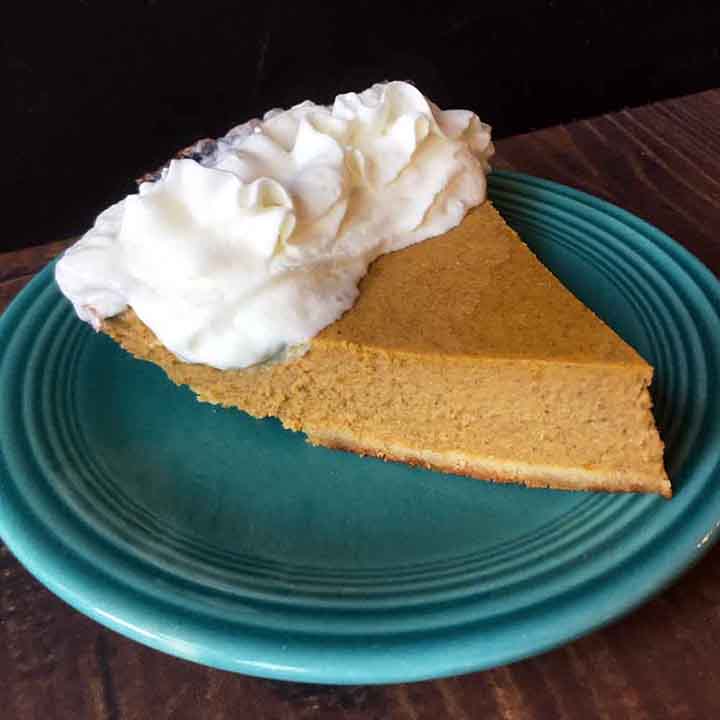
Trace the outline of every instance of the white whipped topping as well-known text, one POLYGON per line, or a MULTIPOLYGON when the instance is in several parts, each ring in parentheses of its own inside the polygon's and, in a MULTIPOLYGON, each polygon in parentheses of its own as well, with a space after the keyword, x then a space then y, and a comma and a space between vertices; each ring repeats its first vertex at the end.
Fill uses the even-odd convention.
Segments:
POLYGON ((306 101, 286 111, 274 110, 227 133, 211 155, 200 160, 173 160, 158 181, 140 184, 139 191, 101 213, 92 229, 60 258, 55 279, 82 319, 99 328, 104 318, 119 314, 129 305, 169 350, 185 362, 208 364, 221 369, 244 368, 283 354, 288 348, 305 343, 352 306, 358 294, 357 286, 375 257, 440 234, 460 223, 468 209, 484 201, 489 157, 493 152, 489 128, 468 110, 441 111, 409 83, 389 81, 362 92, 339 95, 331 108, 306 101))

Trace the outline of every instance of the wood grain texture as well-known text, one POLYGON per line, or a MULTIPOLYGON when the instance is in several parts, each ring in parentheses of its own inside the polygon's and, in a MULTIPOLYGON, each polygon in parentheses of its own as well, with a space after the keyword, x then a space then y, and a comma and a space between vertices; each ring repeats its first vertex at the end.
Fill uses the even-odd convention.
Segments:
MULTIPOLYGON (((202 667, 158 653, 104 629, 65 605, 30 577, 5 548, 0 548, 0 716, 18 720, 43 719, 142 720, 220 718, 284 719, 413 720, 496 718, 504 720, 550 719, 567 720, 701 720, 720 717, 720 550, 718 546, 666 591, 629 616, 596 633, 552 652, 505 667, 455 678, 407 685, 337 688, 259 680, 202 667)), ((663 229, 697 254, 717 274, 720 270, 720 90, 695 95, 499 141, 495 166, 520 170, 569 184, 615 202, 663 229)), ((19 291, 30 277, 66 245, 62 242, 0 256, 0 307, 19 291)))
POLYGON ((58 255, 71 244, 71 240, 63 240, 8 253, 0 253, 0 313, 5 309, 12 299, 30 280, 40 270, 51 260, 58 255))
POLYGON ((717 274, 720 270, 720 130, 720 91, 714 90, 510 138, 499 142, 494 167, 516 170, 540 176, 576 187, 615 203, 662 229, 688 248, 717 274))
POLYGON ((0 282, 26 275, 35 273, 56 256, 70 244, 71 240, 61 240, 12 252, 0 253, 0 282))

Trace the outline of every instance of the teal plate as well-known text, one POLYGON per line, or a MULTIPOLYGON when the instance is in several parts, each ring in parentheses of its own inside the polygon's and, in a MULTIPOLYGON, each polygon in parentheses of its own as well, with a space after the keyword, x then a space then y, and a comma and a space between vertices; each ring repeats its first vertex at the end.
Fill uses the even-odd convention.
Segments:
POLYGON ((53 282, 52 265, 41 272, 17 298, 0 321, 0 534, 15 555, 41 582, 74 607, 112 629, 162 651, 208 665, 258 676, 327 683, 385 683, 438 677, 491 667, 544 651, 609 622, 641 603, 701 556, 715 538, 720 523, 719 292, 717 280, 699 262, 660 231, 616 207, 566 187, 519 174, 496 172, 490 178, 491 199, 549 267, 583 300, 641 352, 656 367, 655 408, 676 496, 669 502, 653 496, 569 493, 490 484, 308 446, 300 434, 284 431, 276 420, 256 421, 243 414, 197 403, 190 391, 173 386, 158 368, 135 360, 77 319, 53 282))

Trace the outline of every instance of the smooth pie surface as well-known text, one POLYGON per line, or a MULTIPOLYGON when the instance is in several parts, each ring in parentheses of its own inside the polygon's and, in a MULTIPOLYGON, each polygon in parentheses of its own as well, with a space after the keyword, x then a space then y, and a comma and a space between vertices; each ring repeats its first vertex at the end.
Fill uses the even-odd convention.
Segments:
POLYGON ((565 288, 508 226, 489 201, 469 212, 462 224, 444 235, 378 259, 361 286, 361 295, 353 309, 319 335, 316 343, 346 342, 388 352, 399 352, 451 358, 519 358, 532 360, 614 364, 649 369, 647 363, 565 288))
POLYGON ((360 299, 348 313, 313 339, 309 353, 293 362, 238 371, 221 371, 205 366, 183 364, 162 347, 131 310, 104 323, 103 329, 133 354, 161 365, 177 384, 188 384, 202 400, 240 408, 257 417, 276 416, 290 429, 304 431, 312 442, 481 478, 558 488, 656 492, 668 497, 672 492, 662 464, 663 447, 653 421, 648 390, 653 368, 566 289, 511 230, 488 201, 468 214, 462 225, 444 235, 378 259, 362 283, 360 299))

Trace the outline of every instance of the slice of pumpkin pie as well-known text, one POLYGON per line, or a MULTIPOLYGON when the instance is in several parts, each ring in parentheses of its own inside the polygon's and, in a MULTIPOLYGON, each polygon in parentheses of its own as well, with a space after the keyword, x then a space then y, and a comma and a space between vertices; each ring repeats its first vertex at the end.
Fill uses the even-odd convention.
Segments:
POLYGON ((654 423, 649 392, 653 369, 546 269, 485 198, 485 173, 491 149, 488 130, 472 113, 439 110, 406 83, 391 83, 338 97, 331 109, 306 103, 243 126, 191 159, 175 161, 158 178, 99 218, 95 228, 58 263, 57 280, 80 314, 137 357, 160 365, 174 382, 187 385, 204 401, 241 409, 256 417, 277 416, 287 429, 304 432, 311 443, 489 480, 563 489, 672 493, 663 465, 663 446, 654 423))
POLYGON ((221 370, 204 365, 184 363, 167 350, 131 310, 104 321, 101 328, 135 356, 159 364, 175 383, 189 385, 202 401, 240 408, 256 417, 277 416, 288 429, 306 432, 309 442, 483 479, 565 489, 651 492, 670 497, 671 487, 663 467, 663 446, 654 424, 649 391, 653 368, 577 299, 539 261, 487 201, 469 213, 461 225, 443 235, 377 259, 362 282, 355 306, 311 340, 309 349, 301 358, 240 370, 221 370))

